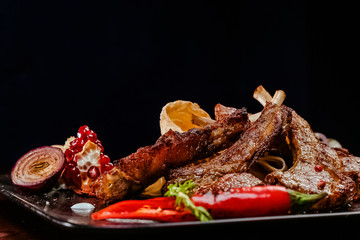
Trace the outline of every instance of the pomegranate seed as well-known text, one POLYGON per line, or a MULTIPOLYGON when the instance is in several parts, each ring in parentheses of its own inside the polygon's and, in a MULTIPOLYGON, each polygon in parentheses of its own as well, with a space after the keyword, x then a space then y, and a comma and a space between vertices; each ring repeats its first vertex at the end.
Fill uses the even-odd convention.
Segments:
POLYGON ((77 173, 81 173, 80 172, 76 165, 72 165, 68 167, 68 173, 73 176, 74 175, 79 174, 77 173))
POLYGON ((101 149, 101 154, 104 150, 104 149, 102 145, 100 140, 97 139, 94 143, 100 147, 101 149))
POLYGON ((97 168, 99 167, 93 166, 91 167, 90 167, 87 173, 87 176, 92 179, 96 179, 100 174, 100 170, 97 168))
POLYGON ((80 173, 79 169, 78 169, 73 161, 71 162, 69 162, 67 167, 64 173, 64 176, 66 184, 72 185, 74 184, 78 186, 81 186, 81 182, 80 173))
POLYGON ((67 163, 67 168, 76 167, 76 163, 73 161, 71 161, 67 163))
POLYGON ((109 155, 101 154, 100 163, 102 166, 105 164, 110 162, 110 158, 107 156, 109 155))
POLYGON ((71 166, 67 166, 65 169, 64 173, 63 174, 64 179, 66 183, 67 184, 71 184, 72 182, 72 175, 70 174, 70 170, 71 166))
POLYGON ((71 161, 73 158, 75 153, 74 153, 73 149, 69 148, 65 151, 65 155, 68 161, 71 161))
POLYGON ((87 135, 90 130, 88 126, 85 125, 80 127, 78 132, 77 133, 77 138, 81 141, 82 141, 86 142, 88 138, 88 136, 87 135))
POLYGON ((114 167, 112 163, 108 162, 110 163, 106 163, 102 166, 102 170, 103 172, 110 171, 112 168, 113 170, 113 166, 114 167))
POLYGON ((326 182, 322 180, 321 179, 318 183, 318 188, 320 189, 324 189, 324 188, 326 184, 326 182))
POLYGON ((70 148, 73 150, 74 154, 77 153, 81 151, 84 144, 82 143, 85 141, 78 139, 80 138, 78 138, 74 139, 74 140, 70 142, 70 148))
POLYGON ((81 179, 80 172, 74 175, 72 175, 72 180, 76 186, 77 185, 79 187, 81 187, 81 183, 82 183, 81 179))
POLYGON ((80 147, 80 152, 87 141, 87 140, 83 138, 81 139, 80 140, 78 144, 79 149, 80 147))
POLYGON ((78 133, 80 133, 83 137, 83 135, 87 135, 87 132, 91 130, 90 129, 87 125, 84 125, 80 127, 78 131, 78 133))
POLYGON ((78 140, 80 139, 76 138, 69 143, 71 144, 69 144, 71 149, 72 149, 76 148, 78 144, 78 140))
POLYGON ((324 168, 320 165, 315 165, 315 167, 314 168, 316 172, 321 172, 323 169, 324 168))
POLYGON ((77 135, 77 139, 82 139, 85 137, 83 136, 87 136, 85 134, 78 132, 77 135))
POLYGON ((97 139, 97 134, 92 130, 90 130, 87 134, 87 139, 93 142, 95 142, 97 139))

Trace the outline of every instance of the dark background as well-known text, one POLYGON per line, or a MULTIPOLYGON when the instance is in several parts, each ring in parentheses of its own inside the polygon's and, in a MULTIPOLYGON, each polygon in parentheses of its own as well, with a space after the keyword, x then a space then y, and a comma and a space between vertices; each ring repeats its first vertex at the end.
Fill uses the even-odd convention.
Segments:
POLYGON ((128 155, 141 146, 153 144, 160 135, 159 116, 161 109, 167 102, 179 99, 194 101, 211 114, 216 103, 237 107, 247 107, 249 112, 258 112, 262 106, 251 97, 254 90, 260 83, 272 94, 278 89, 283 89, 287 95, 285 104, 293 108, 310 123, 314 131, 318 131, 337 139, 355 155, 360 155, 358 144, 360 131, 357 112, 360 105, 357 87, 358 67, 353 59, 357 58, 358 28, 355 22, 355 6, 338 3, 311 1, 147 1, 125 0, 115 2, 41 1, 28 1, 0 0, 0 169, 7 171, 21 155, 33 148, 53 144, 62 144, 70 135, 75 135, 80 125, 87 124, 95 131, 105 147, 105 151, 113 160, 128 155))

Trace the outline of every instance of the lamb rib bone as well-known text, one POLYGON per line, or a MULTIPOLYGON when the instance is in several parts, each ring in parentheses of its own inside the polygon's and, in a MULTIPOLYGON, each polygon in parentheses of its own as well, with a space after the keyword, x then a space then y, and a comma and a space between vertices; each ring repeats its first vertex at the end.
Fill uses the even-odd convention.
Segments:
MULTIPOLYGON (((270 102, 278 105, 281 106, 284 101, 286 97, 286 95, 284 91, 282 90, 277 90, 272 98, 271 96, 262 85, 259 85, 255 90, 253 96, 255 100, 259 101, 265 108, 266 102, 270 102)), ((249 114, 249 118, 251 122, 254 122, 255 121, 260 117, 261 113, 262 112, 260 112, 253 114, 249 114)))

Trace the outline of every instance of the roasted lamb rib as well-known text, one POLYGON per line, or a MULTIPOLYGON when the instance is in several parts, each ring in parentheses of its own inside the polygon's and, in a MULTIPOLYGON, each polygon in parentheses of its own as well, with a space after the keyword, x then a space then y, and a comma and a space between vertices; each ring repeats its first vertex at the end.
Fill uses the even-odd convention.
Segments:
POLYGON ((269 102, 265 107, 260 117, 248 128, 242 133, 240 139, 229 148, 217 156, 207 161, 197 164, 191 164, 171 170, 169 175, 165 178, 168 179, 168 184, 176 182, 184 182, 190 179, 197 183, 202 192, 208 190, 212 190, 212 184, 214 184, 222 177, 227 174, 236 173, 240 173, 248 171, 253 162, 264 153, 270 150, 270 148, 283 138, 284 138, 283 133, 286 133, 289 117, 288 109, 269 102))
POLYGON ((349 164, 344 161, 349 161, 355 167, 359 168, 358 162, 356 162, 357 158, 351 156, 343 151, 334 149, 323 143, 318 140, 307 122, 297 114, 294 110, 291 110, 291 122, 288 134, 289 144, 293 157, 293 164, 291 168, 284 172, 273 172, 266 176, 265 182, 269 184, 278 184, 300 192, 314 194, 324 192, 328 193, 326 197, 315 204, 312 209, 330 209, 344 205, 352 201, 356 192, 356 187, 355 183, 352 179, 358 178, 349 164))
MULTIPOLYGON (((245 108, 241 109, 237 109, 225 115, 218 116, 216 121, 200 129, 194 128, 183 133, 175 132, 171 130, 159 138, 154 145, 140 148, 134 153, 128 156, 115 161, 114 165, 114 169, 103 175, 98 178, 92 187, 97 197, 104 199, 122 199, 128 192, 133 192, 150 184, 173 168, 185 165, 198 159, 207 157, 219 151, 227 148, 237 141, 241 132, 248 128, 250 123, 248 118, 248 114, 245 108)), ((225 111, 226 107, 220 105, 216 107, 225 111)))
POLYGON ((300 192, 314 194, 326 192, 327 196, 312 206, 312 210, 332 209, 343 206, 352 201, 356 195, 360 181, 360 158, 350 155, 346 149, 337 149, 320 142, 312 131, 308 123, 293 110, 285 106, 280 107, 274 104, 267 103, 260 117, 252 126, 244 131, 238 141, 228 149, 210 160, 196 165, 192 164, 171 170, 167 178, 169 183, 182 182, 191 179, 198 184, 197 192, 204 193, 208 191, 225 191, 235 187, 252 186, 264 184, 277 184, 300 192), (293 162, 291 168, 284 172, 276 171, 265 176, 264 183, 248 172, 252 164, 266 151, 284 150, 291 151, 293 162))

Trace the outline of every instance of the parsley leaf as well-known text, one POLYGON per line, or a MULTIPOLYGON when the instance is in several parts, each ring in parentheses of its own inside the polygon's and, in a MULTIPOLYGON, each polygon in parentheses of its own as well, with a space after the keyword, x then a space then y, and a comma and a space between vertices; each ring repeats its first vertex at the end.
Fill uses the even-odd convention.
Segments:
POLYGON ((200 206, 195 206, 195 204, 193 203, 188 195, 196 186, 196 185, 192 180, 188 180, 182 184, 178 183, 168 185, 168 191, 163 195, 165 196, 172 197, 176 197, 175 204, 176 206, 181 207, 182 203, 185 209, 185 210, 189 209, 193 215, 197 218, 202 222, 204 222, 212 220, 212 218, 208 211, 204 208, 200 206))

